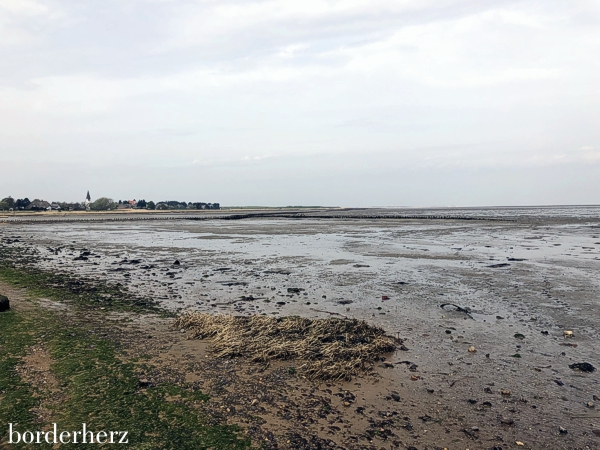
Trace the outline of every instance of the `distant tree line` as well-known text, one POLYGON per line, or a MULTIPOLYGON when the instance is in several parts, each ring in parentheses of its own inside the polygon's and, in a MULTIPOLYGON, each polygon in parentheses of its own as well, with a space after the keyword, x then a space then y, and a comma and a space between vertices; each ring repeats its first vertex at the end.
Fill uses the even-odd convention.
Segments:
POLYGON ((32 202, 27 198, 14 200, 11 196, 7 196, 9 197, 3 198, 0 202, 0 210, 11 210, 9 209, 18 210, 22 210, 27 208, 32 202))
POLYGON ((169 201, 161 201, 156 204, 154 209, 161 210, 181 210, 185 209, 192 210, 202 210, 206 209, 213 210, 220 210, 220 203, 189 202, 169 201))
MULTIPOLYGON (((123 209, 171 210, 220 210, 220 203, 193 202, 163 201, 156 203, 152 201, 140 200, 120 200, 117 202, 110 198, 105 197, 101 197, 89 204, 91 210, 100 211, 123 209)), ((0 210, 21 210, 42 211, 51 210, 74 211, 87 209, 85 203, 49 202, 38 199, 31 201, 27 198, 14 200, 10 195, 0 201, 0 210)))

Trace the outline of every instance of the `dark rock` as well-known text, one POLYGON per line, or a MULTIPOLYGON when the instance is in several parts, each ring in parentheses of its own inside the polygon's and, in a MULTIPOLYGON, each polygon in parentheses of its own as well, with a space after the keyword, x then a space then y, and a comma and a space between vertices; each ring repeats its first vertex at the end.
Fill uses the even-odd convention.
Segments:
POLYGON ((390 395, 393 400, 397 402, 401 401, 401 398, 399 394, 395 392, 392 392, 390 395))
POLYGON ((0 295, 0 312, 2 312, 6 311, 10 309, 9 299, 6 296, 0 295))
POLYGON ((299 294, 300 292, 306 290, 302 288, 287 288, 287 292, 290 293, 295 293, 299 294))
POLYGON ((511 265, 507 263, 501 263, 499 264, 495 264, 487 266, 489 268, 498 268, 507 267, 511 265))
POLYGON ((172 264, 175 265, 180 265, 181 264, 179 260, 174 260, 176 261, 172 264))
POLYGON ((479 401, 475 399, 474 399, 470 399, 467 401, 471 404, 475 404, 479 401))
POLYGON ((562 434, 568 434, 568 430, 564 429, 566 428, 560 427, 559 428, 559 433, 562 434))
POLYGON ((569 368, 583 372, 593 372, 597 369, 594 366, 589 363, 585 362, 581 363, 576 363, 569 365, 569 368))
MULTIPOLYGON (((268 270, 264 271, 264 273, 273 274, 290 275, 292 272, 290 270, 282 269, 270 269, 272 270, 268 270)), ((230 270, 232 269, 227 269, 230 270)))

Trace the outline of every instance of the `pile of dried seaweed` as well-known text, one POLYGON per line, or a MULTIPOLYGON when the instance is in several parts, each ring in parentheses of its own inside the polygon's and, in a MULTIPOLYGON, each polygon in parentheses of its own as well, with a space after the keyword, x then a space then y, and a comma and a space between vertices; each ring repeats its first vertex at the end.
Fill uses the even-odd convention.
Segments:
POLYGON ((212 351, 219 357, 245 357, 256 362, 267 362, 273 360, 299 360, 302 364, 297 368, 310 379, 341 379, 350 380, 352 376, 372 369, 373 363, 379 359, 382 354, 394 351, 401 342, 395 338, 386 335, 383 329, 370 325, 364 321, 336 319, 318 319, 314 320, 298 317, 275 318, 264 316, 237 317, 226 315, 214 315, 191 312, 180 316, 175 323, 176 328, 183 328, 191 331, 191 338, 203 339, 207 338, 211 341, 212 351))

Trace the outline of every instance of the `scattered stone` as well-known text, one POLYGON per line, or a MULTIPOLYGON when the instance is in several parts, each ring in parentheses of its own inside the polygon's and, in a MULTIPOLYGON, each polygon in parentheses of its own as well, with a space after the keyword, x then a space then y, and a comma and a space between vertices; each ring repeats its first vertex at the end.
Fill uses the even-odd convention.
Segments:
POLYGON ((573 336, 573 331, 566 330, 562 332, 564 333, 563 334, 565 338, 572 338, 573 336))
POLYGON ((593 372, 597 369, 594 366, 589 363, 585 362, 581 363, 575 363, 568 366, 573 370, 575 370, 583 372, 593 372))
POLYGON ((501 424, 510 426, 513 425, 514 425, 514 420, 511 418, 502 418, 501 420, 501 424))
POLYGON ((517 333, 513 335, 516 339, 520 339, 521 340, 525 339, 525 335, 524 335, 520 333, 517 333))
POLYGON ((568 430, 562 427, 559 427, 559 433, 562 434, 568 434, 568 430))
POLYGON ((524 443, 520 441, 516 441, 515 444, 518 446, 525 446, 525 445, 524 443))
POLYGON ((392 392, 390 395, 393 400, 397 402, 400 402, 401 400, 401 398, 399 394, 395 392, 392 392))
POLYGON ((589 408, 594 408, 595 406, 594 402, 590 402, 592 401, 589 402, 588 401, 586 406, 589 408))
POLYGON ((503 396, 510 396, 511 394, 512 393, 508 390, 502 390, 501 393, 503 396))
POLYGON ((468 399, 468 402, 471 404, 475 404, 479 401, 475 399, 468 399))
POLYGON ((6 296, 0 295, 0 312, 8 311, 10 309, 10 305, 9 300, 6 296))
POLYGON ((468 351, 471 353, 475 353, 476 351, 476 350, 474 346, 470 346, 472 347, 469 347, 468 351))

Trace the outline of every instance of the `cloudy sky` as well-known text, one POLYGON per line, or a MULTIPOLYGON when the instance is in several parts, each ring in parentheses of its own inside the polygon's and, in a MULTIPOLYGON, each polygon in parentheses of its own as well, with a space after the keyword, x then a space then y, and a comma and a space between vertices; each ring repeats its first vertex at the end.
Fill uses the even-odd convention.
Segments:
POLYGON ((88 188, 94 197, 219 201, 225 205, 373 205, 442 206, 600 203, 600 2, 596 0, 286 0, 0 0, 0 196, 43 198, 49 200, 82 200, 88 188))

